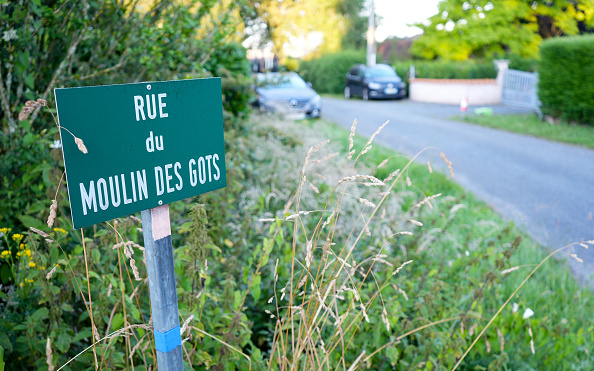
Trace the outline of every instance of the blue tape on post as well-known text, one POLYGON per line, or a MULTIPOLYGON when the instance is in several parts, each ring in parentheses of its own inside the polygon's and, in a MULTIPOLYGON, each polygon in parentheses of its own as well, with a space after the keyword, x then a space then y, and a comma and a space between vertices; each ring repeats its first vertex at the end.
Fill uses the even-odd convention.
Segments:
POLYGON ((181 341, 180 326, 178 326, 164 333, 156 331, 154 332, 155 342, 156 349, 164 353, 166 353, 174 349, 178 346, 181 345, 181 341))

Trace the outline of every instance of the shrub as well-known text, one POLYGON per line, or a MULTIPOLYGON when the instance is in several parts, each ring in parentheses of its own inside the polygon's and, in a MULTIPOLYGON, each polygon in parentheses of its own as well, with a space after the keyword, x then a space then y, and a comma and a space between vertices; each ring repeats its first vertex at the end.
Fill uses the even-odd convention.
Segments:
POLYGON ((508 59, 510 62, 509 68, 511 69, 524 71, 529 72, 535 72, 538 70, 539 62, 538 58, 523 57, 516 55, 509 55, 504 59, 508 59))
MULTIPOLYGON (((240 140, 247 129, 243 118, 248 114, 249 68, 242 45, 230 43, 237 25, 229 15, 239 2, 223 8, 213 1, 205 2, 199 8, 174 2, 159 2, 149 14, 131 10, 133 3, 110 0, 98 2, 60 0, 49 2, 3 3, 0 19, 6 34, 0 41, 0 79, 6 87, 0 92, 1 160, 0 193, 5 196, 0 209, 0 369, 46 369, 65 363, 92 343, 93 333, 87 303, 93 302, 94 323, 103 337, 107 332, 120 331, 116 336, 101 341, 96 350, 105 369, 122 369, 132 362, 151 364, 155 361, 151 350, 141 356, 130 353, 129 338, 120 337, 124 328, 141 344, 153 341, 145 325, 150 317, 147 284, 133 280, 126 274, 129 266, 121 253, 122 241, 141 241, 134 219, 125 218, 84 230, 84 238, 80 231, 71 231, 64 182, 59 180, 64 171, 58 132, 52 120, 55 108, 36 110, 24 121, 16 120, 27 99, 46 98, 52 108, 52 90, 57 87, 122 83, 146 80, 169 80, 216 76, 222 76, 226 146, 231 169, 228 173, 228 189, 235 191, 240 188, 237 180, 243 176, 239 164, 244 157, 236 154, 243 150, 240 140), (45 225, 52 198, 57 200, 57 217, 51 229, 45 225), (198 34, 209 15, 218 15, 211 31, 202 38, 198 34), (93 281, 87 289, 80 284, 88 279, 85 267, 87 260, 93 281), (31 232, 30 226, 44 231, 41 235, 31 232)), ((205 246, 191 243, 206 228, 195 220, 203 220, 199 207, 190 214, 178 212, 184 202, 173 204, 172 223, 175 228, 190 220, 194 224, 181 230, 174 243, 179 264, 176 268, 184 278, 179 303, 183 318, 189 318, 199 304, 201 318, 206 324, 199 329, 243 349, 249 349, 250 330, 245 316, 220 318, 218 301, 233 302, 226 296, 234 282, 231 277, 208 290, 217 301, 198 300, 192 290, 209 287, 210 278, 204 279, 206 269, 204 260, 197 265, 194 259, 205 246)), ((225 345, 211 338, 194 336, 192 343, 200 342, 203 353, 194 356, 194 364, 225 365, 233 369, 246 369, 247 361, 235 353, 226 353, 225 345)), ((64 369, 93 369, 93 350, 78 357, 64 369)), ((234 193, 218 193, 217 205, 233 204, 234 193)), ((223 219, 230 208, 213 208, 220 213, 209 213, 214 221, 223 219)), ((130 253, 140 263, 143 254, 135 247, 130 253)), ((144 274, 144 265, 139 263, 140 274, 144 274)), ((255 364, 258 357, 253 354, 251 363, 255 364)))
POLYGON ((311 82, 313 87, 317 92, 322 93, 339 94, 343 91, 345 76, 351 66, 357 63, 365 63, 366 57, 365 52, 359 51, 342 51, 337 53, 324 55, 319 58, 301 62, 299 69, 300 75, 307 81, 311 82))
POLYGON ((538 92, 542 105, 542 113, 559 117, 565 120, 594 125, 594 36, 577 36, 573 37, 556 38, 547 40, 541 45, 541 61, 539 73, 539 85, 538 92))
POLYGON ((405 62, 397 62, 394 66, 399 75, 406 76, 411 65, 415 65, 415 76, 419 78, 454 79, 472 79, 495 78, 497 74, 495 66, 491 61, 486 62, 466 61, 462 62, 442 61, 407 61, 405 62))
POLYGON ((18 230, 22 225, 33 226, 30 222, 47 208, 47 200, 55 194, 53 187, 60 178, 62 157, 58 149, 58 130, 52 125, 47 125, 52 119, 48 111, 35 111, 28 120, 16 121, 17 116, 27 99, 45 98, 52 107, 53 89, 57 87, 115 84, 148 80, 154 81, 216 76, 222 77, 226 126, 235 118, 245 116, 249 110, 249 67, 243 46, 228 42, 235 31, 233 19, 222 14, 213 31, 206 37, 198 38, 198 33, 209 13, 232 11, 232 6, 228 10, 214 9, 215 1, 201 6, 199 12, 188 6, 167 2, 157 4, 156 15, 149 17, 129 9, 133 4, 111 0, 102 2, 70 1, 61 0, 52 2, 26 1, 25 5, 3 4, 0 19, 7 35, 0 39, 0 79, 7 88, 0 91, 0 127, 0 151, 2 158, 0 165, 0 193, 6 196, 0 207, 0 225, 18 230), (47 148, 54 148, 48 157, 47 148))

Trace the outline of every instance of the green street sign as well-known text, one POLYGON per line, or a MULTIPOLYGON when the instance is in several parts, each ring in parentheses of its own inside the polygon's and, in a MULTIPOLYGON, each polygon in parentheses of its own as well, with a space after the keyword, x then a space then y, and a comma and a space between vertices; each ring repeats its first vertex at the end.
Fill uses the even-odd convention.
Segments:
POLYGON ((55 89, 55 93, 73 224, 77 229, 214 190, 226 187, 226 181, 221 82, 220 78, 210 78, 163 82, 155 82, 89 87, 55 89), (89 153, 83 153, 79 146, 81 139, 89 153))

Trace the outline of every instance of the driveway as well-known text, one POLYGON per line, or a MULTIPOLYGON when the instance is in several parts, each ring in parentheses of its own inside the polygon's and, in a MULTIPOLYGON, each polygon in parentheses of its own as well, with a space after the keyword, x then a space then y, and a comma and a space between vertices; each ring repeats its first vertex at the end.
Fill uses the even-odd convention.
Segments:
MULTIPOLYGON (((572 242, 594 239, 594 151, 578 147, 473 125, 448 119, 460 114, 459 107, 455 106, 412 102, 408 100, 396 101, 370 101, 323 98, 322 117, 350 129, 354 118, 358 119, 357 132, 368 137, 386 120, 391 120, 375 141, 406 155, 412 156, 424 148, 432 146, 441 149, 453 163, 455 174, 454 180, 486 202, 505 218, 511 220, 541 244, 554 249, 572 242)), ((594 249, 585 250, 581 247, 575 250, 585 263, 581 264, 573 259, 569 260, 570 266, 578 278, 594 288, 594 279, 590 278, 594 270, 594 249)), ((493 106, 494 114, 513 113, 530 113, 526 109, 502 106, 493 106)), ((442 162, 437 151, 429 151, 432 165, 440 166, 442 162)), ((428 156, 422 155, 422 162, 426 162, 428 156)))

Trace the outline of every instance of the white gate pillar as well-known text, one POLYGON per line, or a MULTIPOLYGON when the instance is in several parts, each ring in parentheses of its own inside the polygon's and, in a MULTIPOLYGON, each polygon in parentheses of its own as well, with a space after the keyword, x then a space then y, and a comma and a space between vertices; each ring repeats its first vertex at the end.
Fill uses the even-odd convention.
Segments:
POLYGON ((499 60, 494 60, 493 62, 495 65, 497 69, 497 73, 496 82, 499 93, 499 98, 501 102, 502 91, 503 93, 504 78, 505 72, 508 70, 510 62, 509 60, 501 59, 499 60))

